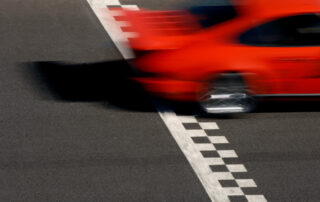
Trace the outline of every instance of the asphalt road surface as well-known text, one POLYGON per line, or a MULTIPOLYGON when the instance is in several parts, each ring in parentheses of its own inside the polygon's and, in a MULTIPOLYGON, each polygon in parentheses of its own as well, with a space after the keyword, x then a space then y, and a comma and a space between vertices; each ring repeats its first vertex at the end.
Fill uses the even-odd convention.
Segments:
MULTIPOLYGON (((139 86, 127 79, 131 73, 114 43, 106 33, 86 0, 53 1, 45 0, 2 0, 0 8, 0 192, 0 201, 163 201, 170 202, 191 201, 211 201, 201 180, 178 145, 148 96, 139 86)), ((292 104, 286 103, 266 103, 259 106, 257 112, 235 117, 216 117, 196 116, 197 122, 215 122, 219 127, 219 134, 229 140, 228 146, 238 154, 237 161, 246 167, 246 177, 252 178, 257 186, 254 194, 264 195, 267 200, 283 202, 320 201, 320 108, 317 102, 297 102, 292 104)), ((221 1, 169 0, 154 1, 146 0, 119 0, 123 4, 131 4, 153 9, 184 8, 198 4, 225 4, 221 1)), ((193 108, 189 106, 178 107, 172 106, 178 114, 193 115, 193 108)), ((234 196, 233 201, 243 200, 234 196)), ((249 196, 251 189, 244 190, 249 196)))

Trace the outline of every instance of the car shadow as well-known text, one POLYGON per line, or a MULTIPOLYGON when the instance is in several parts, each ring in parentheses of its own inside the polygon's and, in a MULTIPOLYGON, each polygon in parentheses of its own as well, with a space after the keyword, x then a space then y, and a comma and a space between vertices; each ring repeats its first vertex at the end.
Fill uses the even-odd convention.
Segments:
MULTIPOLYGON (((48 61, 24 63, 28 68, 26 68, 31 76, 35 87, 40 94, 40 98, 64 102, 96 102, 104 105, 108 104, 121 109, 137 111, 152 112, 156 111, 152 103, 150 95, 142 89, 138 83, 132 80, 134 75, 130 66, 126 60, 118 60, 116 61, 109 61, 94 63, 90 63, 72 64, 64 62, 56 62, 48 61)), ((284 112, 316 112, 320 111, 319 99, 306 101, 305 100, 295 101, 266 101, 258 102, 256 109, 253 113, 284 112)), ((200 106, 196 103, 188 103, 174 102, 152 97, 158 101, 173 108, 177 114, 186 115, 192 115, 215 118, 241 118, 241 115, 208 115, 201 111, 200 106)))
POLYGON ((41 98, 64 102, 98 102, 103 104, 105 103, 120 108, 137 111, 155 111, 149 97, 145 91, 143 91, 140 85, 132 80, 133 73, 127 61, 121 60, 116 61, 110 61, 95 63, 69 64, 64 62, 54 62, 48 61, 25 63, 30 74, 37 92, 39 92, 41 98))
POLYGON ((262 101, 257 104, 256 114, 257 113, 278 112, 319 112, 320 110, 320 100, 319 98, 307 99, 303 100, 301 97, 301 100, 282 100, 262 101))

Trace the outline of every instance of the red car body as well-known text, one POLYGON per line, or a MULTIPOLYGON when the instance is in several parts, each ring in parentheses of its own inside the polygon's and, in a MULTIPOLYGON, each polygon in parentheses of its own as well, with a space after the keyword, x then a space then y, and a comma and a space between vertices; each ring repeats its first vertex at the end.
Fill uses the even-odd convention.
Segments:
MULTIPOLYGON (((320 15, 320 3, 314 0, 283 0, 279 1, 273 0, 250 0, 245 1, 238 1, 233 6, 237 16, 205 28, 199 21, 207 16, 196 15, 188 11, 153 11, 141 10, 137 11, 125 10, 125 15, 117 19, 129 21, 131 25, 127 27, 122 27, 123 31, 134 32, 138 33, 138 37, 130 39, 130 46, 138 54, 133 62, 135 69, 142 75, 136 78, 148 91, 165 98, 188 101, 199 101, 199 95, 203 94, 217 77, 223 73, 236 72, 243 78, 251 95, 262 96, 291 96, 320 95, 320 45, 318 41, 313 44, 312 40, 316 39, 320 34, 319 26, 310 28, 301 26, 300 34, 307 33, 304 37, 311 40, 304 39, 306 44, 296 39, 286 38, 284 44, 276 44, 277 33, 270 34, 263 39, 269 43, 265 44, 261 43, 255 44, 242 42, 251 40, 249 31, 261 26, 280 21, 280 25, 295 16, 301 25, 303 21, 298 18, 312 15, 312 21, 320 15)), ((253 37, 257 37, 251 33, 253 37)))

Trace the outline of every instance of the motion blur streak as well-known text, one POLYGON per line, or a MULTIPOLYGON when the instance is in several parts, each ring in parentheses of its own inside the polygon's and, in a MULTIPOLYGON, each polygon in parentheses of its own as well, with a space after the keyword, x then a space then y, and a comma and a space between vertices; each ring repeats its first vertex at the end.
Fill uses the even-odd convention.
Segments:
POLYGON ((132 10, 120 8, 111 8, 118 13, 114 18, 124 25, 120 28, 125 32, 130 33, 129 44, 137 56, 132 63, 137 75, 137 79, 147 90, 155 95, 168 99, 199 102, 204 110, 211 113, 222 111, 213 109, 224 109, 222 113, 245 112, 252 110, 257 97, 296 95, 301 96, 309 95, 316 96, 320 95, 320 20, 319 16, 320 4, 314 0, 291 0, 279 1, 273 0, 243 1, 239 0, 228 6, 208 6, 194 7, 187 10, 168 11, 132 10), (230 95, 235 95, 228 98, 220 99, 213 99, 218 95, 230 95), (240 98, 238 94, 246 94, 240 98))

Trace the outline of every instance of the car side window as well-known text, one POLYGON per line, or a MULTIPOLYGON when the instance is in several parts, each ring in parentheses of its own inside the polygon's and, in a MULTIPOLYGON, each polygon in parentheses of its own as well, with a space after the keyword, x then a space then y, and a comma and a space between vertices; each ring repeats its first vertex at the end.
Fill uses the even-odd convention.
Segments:
POLYGON ((316 14, 303 14, 305 15, 300 15, 282 18, 260 25, 244 33, 239 37, 240 43, 257 46, 309 46, 320 45, 320 15, 316 14))

